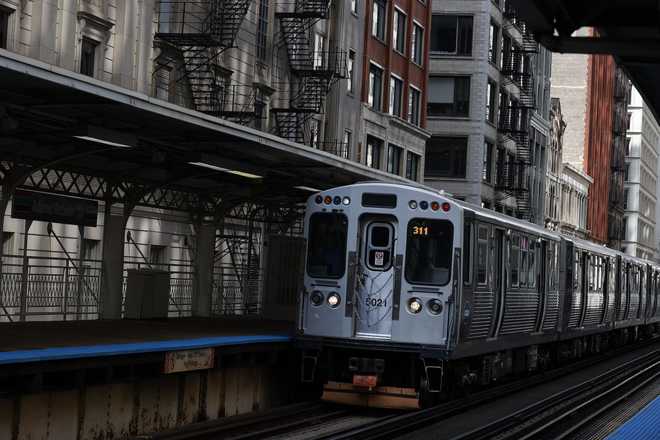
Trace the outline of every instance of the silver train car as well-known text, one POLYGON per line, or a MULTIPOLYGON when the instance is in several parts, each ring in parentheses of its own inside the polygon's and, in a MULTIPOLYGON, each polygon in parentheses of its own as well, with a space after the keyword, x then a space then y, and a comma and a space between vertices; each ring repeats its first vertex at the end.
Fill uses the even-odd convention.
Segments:
POLYGON ((657 331, 660 320, 660 265, 633 258, 594 243, 569 237, 414 186, 380 183, 361 183, 319 192, 308 199, 305 223, 307 246, 303 291, 299 303, 297 344, 302 350, 302 380, 323 385, 323 399, 342 403, 380 407, 417 408, 433 404, 444 396, 471 387, 484 386, 504 378, 539 370, 620 344, 628 343, 657 331))

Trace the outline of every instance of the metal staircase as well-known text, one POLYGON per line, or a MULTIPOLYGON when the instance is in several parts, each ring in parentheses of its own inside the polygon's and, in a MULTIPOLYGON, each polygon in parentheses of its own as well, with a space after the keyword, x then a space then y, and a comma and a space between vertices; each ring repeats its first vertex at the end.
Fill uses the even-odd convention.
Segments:
POLYGON ((519 96, 511 105, 504 109, 500 109, 500 118, 498 130, 504 137, 514 141, 516 148, 516 155, 515 166, 509 166, 504 172, 505 177, 496 187, 508 195, 515 197, 519 217, 529 220, 534 220, 535 214, 532 204, 530 190, 531 148, 529 135, 531 115, 536 108, 535 83, 533 67, 534 56, 538 51, 538 45, 533 36, 528 30, 526 24, 517 18, 514 10, 508 4, 504 15, 508 20, 504 27, 510 31, 514 28, 522 35, 520 44, 516 44, 503 60, 502 73, 508 82, 515 85, 519 91, 519 96))
POLYGON ((162 0, 160 4, 158 30, 156 37, 157 41, 168 44, 180 52, 182 64, 176 81, 186 81, 189 87, 191 104, 195 110, 245 123, 256 117, 254 105, 250 105, 250 96, 255 93, 249 90, 242 94, 249 98, 241 103, 239 112, 237 105, 226 108, 227 101, 236 104, 236 90, 227 98, 229 72, 218 64, 218 58, 226 50, 234 46, 236 38, 252 0, 162 0))
POLYGON ((275 130, 279 136, 297 142, 306 143, 307 124, 313 115, 322 113, 325 99, 333 83, 339 79, 346 77, 346 52, 338 50, 326 50, 316 47, 312 31, 317 21, 328 19, 330 0, 295 0, 291 2, 280 3, 281 11, 275 12, 280 24, 282 39, 286 49, 291 75, 291 92, 286 105, 273 108, 272 112, 275 118, 275 130))

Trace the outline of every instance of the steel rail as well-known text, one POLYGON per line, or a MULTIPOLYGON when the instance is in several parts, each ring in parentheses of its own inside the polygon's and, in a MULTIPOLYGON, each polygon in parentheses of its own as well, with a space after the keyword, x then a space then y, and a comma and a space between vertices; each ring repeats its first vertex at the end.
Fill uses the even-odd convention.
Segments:
POLYGON ((483 440, 496 436, 501 440, 511 439, 520 440, 538 439, 552 430, 559 430, 557 425, 578 414, 585 416, 580 420, 574 423, 557 438, 564 438, 626 397, 660 376, 660 350, 655 350, 616 367, 596 377, 559 392, 543 400, 477 429, 453 438, 452 440, 483 440), (594 408, 598 403, 618 393, 622 395, 613 400, 609 400, 599 407, 594 408))
MULTIPOLYGON (((319 437, 320 440, 366 440, 392 438, 425 428, 444 419, 495 400, 510 394, 551 381, 563 376, 626 353, 659 342, 660 336, 629 346, 621 347, 601 355, 596 356, 520 380, 488 389, 460 399, 450 401, 430 408, 399 415, 387 416, 373 422, 368 423, 360 427, 319 437)), ((639 359, 652 355, 648 353, 631 362, 639 362, 639 359)), ((660 352, 660 350, 655 350, 651 353, 660 352)))

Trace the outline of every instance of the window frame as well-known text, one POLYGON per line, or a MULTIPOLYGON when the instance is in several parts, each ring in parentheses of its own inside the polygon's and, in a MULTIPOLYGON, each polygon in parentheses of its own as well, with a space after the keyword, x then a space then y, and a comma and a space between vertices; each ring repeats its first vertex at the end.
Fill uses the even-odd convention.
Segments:
POLYGON ((392 46, 393 50, 403 56, 405 56, 407 47, 407 14, 402 9, 395 5, 394 9, 392 25, 392 46), (400 44, 402 48, 399 47, 400 44))
POLYGON ((385 43, 387 36, 387 5, 385 0, 373 0, 372 5, 372 19, 371 34, 373 38, 384 43, 385 43), (382 11, 382 16, 376 11, 382 11))
POLYGON ((310 215, 308 222, 311 234, 311 230, 312 220, 317 216, 336 216, 340 218, 343 217, 346 225, 346 238, 343 245, 343 260, 342 271, 340 275, 331 277, 318 276, 317 274, 312 274, 309 268, 310 256, 311 254, 309 250, 312 243, 311 237, 308 238, 308 242, 306 247, 305 266, 305 274, 311 278, 316 279, 331 279, 335 280, 340 279, 346 276, 347 268, 347 259, 348 239, 349 219, 344 213, 330 212, 315 212, 310 215))
POLYGON ((397 145, 392 143, 388 143, 387 158, 387 172, 397 175, 401 175, 401 161, 404 156, 403 154, 404 150, 403 148, 397 145), (396 156, 396 161, 390 159, 394 159, 394 156, 396 156), (396 163, 396 166, 390 166, 396 163), (396 152, 396 154, 392 153, 396 152))
POLYGON ((419 181, 419 172, 421 160, 422 156, 418 154, 411 151, 406 151, 406 178, 413 181, 419 181))
POLYGON ((452 279, 453 275, 452 271, 454 263, 454 244, 455 224, 447 219, 435 218, 413 217, 408 222, 406 226, 406 243, 404 261, 403 267, 404 277, 407 283, 412 286, 437 286, 441 287, 449 285, 452 279), (410 241, 410 224, 416 221, 422 221, 443 223, 449 226, 452 244, 451 242, 450 250, 451 254, 448 260, 449 262, 447 282, 443 283, 426 283, 410 280, 408 272, 408 267, 409 255, 408 248, 410 241))
POLYGON ((411 43, 410 58, 413 63, 423 68, 424 62, 424 35, 425 29, 423 25, 414 19, 413 22, 411 36, 411 43), (418 31, 419 29, 419 35, 417 31, 418 31))
POLYGON ((431 89, 430 85, 434 78, 438 80, 447 80, 449 79, 453 81, 453 100, 451 105, 451 111, 438 110, 446 108, 451 104, 442 102, 431 101, 430 96, 427 96, 427 116, 437 118, 461 118, 465 119, 470 117, 470 103, 472 80, 471 75, 430 75, 428 80, 429 82, 429 94, 431 89), (467 91, 467 95, 460 102, 456 99, 460 91, 467 91), (466 109, 462 111, 457 110, 464 107, 466 109))
POLYGON ((80 50, 79 73, 88 77, 95 78, 97 73, 97 51, 101 43, 89 37, 83 36, 81 43, 80 50), (91 54, 91 66, 89 63, 89 54, 91 54), (91 48, 90 51, 85 50, 91 48))
POLYGON ((408 122, 416 126, 421 126, 422 120, 421 110, 422 98, 422 94, 421 89, 412 84, 409 84, 408 93, 408 122), (417 98, 416 103, 415 102, 415 97, 417 98))
POLYGON ((455 34, 454 51, 450 51, 434 50, 434 44, 435 40, 431 39, 430 53, 437 55, 444 56, 467 57, 472 57, 474 50, 474 39, 475 19, 474 15, 466 14, 457 14, 433 13, 431 19, 431 23, 433 23, 433 17, 453 17, 455 22, 454 30, 455 34), (467 42, 461 44, 462 28, 463 23, 460 20, 471 21, 471 30, 469 46, 469 52, 461 52, 460 50, 461 46, 467 46, 467 42))
POLYGON ((9 49, 10 43, 10 32, 12 25, 11 15, 15 12, 13 9, 4 6, 0 4, 0 49, 9 49))
POLYGON ((467 175, 467 162, 469 147, 469 136, 431 136, 427 142, 425 166, 424 174, 426 178, 446 178, 465 179, 467 175), (449 155, 449 162, 455 165, 450 168, 448 173, 439 173, 434 171, 431 167, 433 163, 430 159, 432 155, 429 150, 435 145, 434 142, 440 143, 443 148, 438 150, 447 150, 449 155), (455 173, 457 161, 457 158, 461 160, 462 169, 460 173, 455 173), (457 157, 458 153, 460 153, 460 157, 457 157))
POLYGON ((389 100, 389 104, 388 109, 390 115, 395 116, 402 118, 403 116, 403 109, 404 87, 404 79, 392 73, 390 76, 389 100), (396 97, 397 84, 399 92, 398 101, 398 108, 399 109, 395 108, 397 103, 396 101, 397 95, 396 97))
POLYGON ((383 80, 385 69, 377 63, 370 61, 369 74, 369 83, 368 104, 374 111, 382 112, 383 98, 383 80), (374 81, 376 77, 374 71, 378 71, 380 75, 379 76, 380 79, 378 96, 377 98, 376 93, 374 81))
POLYGON ((373 169, 381 169, 382 156, 385 143, 384 140, 376 136, 367 133, 366 143, 365 158, 365 165, 373 169), (371 146, 371 165, 369 162, 369 156, 370 158, 369 150, 371 146), (377 141, 375 144, 370 142, 371 139, 377 141))

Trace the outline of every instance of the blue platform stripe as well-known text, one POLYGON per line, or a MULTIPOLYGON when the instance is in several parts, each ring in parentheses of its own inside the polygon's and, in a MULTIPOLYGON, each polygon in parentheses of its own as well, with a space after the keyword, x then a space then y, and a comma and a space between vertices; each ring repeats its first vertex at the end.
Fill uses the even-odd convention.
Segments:
POLYGON ((226 346, 266 343, 275 343, 288 342, 292 339, 286 335, 241 335, 237 336, 224 336, 156 341, 147 341, 143 342, 61 347, 0 352, 0 365, 27 362, 36 362, 96 357, 128 355, 155 352, 160 352, 226 346))
POLYGON ((606 439, 608 440, 643 440, 660 439, 660 397, 658 397, 620 427, 606 439))

